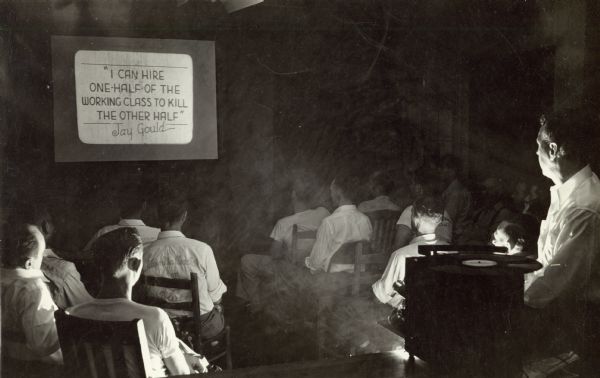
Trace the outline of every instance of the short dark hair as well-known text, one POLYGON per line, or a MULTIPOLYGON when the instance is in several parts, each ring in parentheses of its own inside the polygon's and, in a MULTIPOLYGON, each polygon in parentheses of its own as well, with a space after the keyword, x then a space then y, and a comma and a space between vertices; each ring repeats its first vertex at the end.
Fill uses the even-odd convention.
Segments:
POLYGON ((296 198, 306 203, 312 203, 315 196, 318 191, 318 180, 315 174, 311 172, 303 170, 295 172, 293 180, 293 189, 295 193, 296 198))
POLYGON ((568 159, 584 163, 588 163, 591 159, 592 150, 596 145, 597 133, 595 129, 600 126, 598 124, 599 119, 597 115, 587 110, 579 108, 564 109, 540 116, 540 130, 541 142, 544 143, 546 148, 549 143, 556 143, 562 152, 568 159))
POLYGON ((394 189, 395 183, 391 176, 387 172, 381 171, 375 171, 370 177, 369 179, 374 189, 377 193, 381 193, 385 195, 389 195, 394 189))
POLYGON ((159 220, 163 225, 167 223, 171 223, 178 220, 188 209, 188 202, 185 196, 179 193, 173 192, 164 192, 161 196, 158 205, 158 214, 159 220))
POLYGON ((440 197, 434 196, 424 196, 417 199, 413 204, 413 212, 415 215, 428 217, 430 218, 442 220, 444 212, 444 206, 442 201, 440 197))
POLYGON ((340 189, 345 197, 351 201, 356 202, 360 185, 359 180, 357 176, 351 173, 340 173, 335 177, 334 181, 334 185, 340 189))
POLYGON ((3 244, 2 253, 2 262, 7 268, 20 267, 30 258, 36 257, 40 245, 34 231, 38 227, 32 224, 20 223, 9 228, 3 244))
POLYGON ((140 211, 146 201, 146 197, 144 192, 142 189, 140 184, 134 183, 128 183, 121 188, 118 196, 118 200, 120 215, 121 218, 127 218, 140 211))
POLYGON ((97 269, 103 277, 113 276, 116 273, 124 266, 129 258, 137 249, 142 247, 142 241, 137 230, 131 227, 123 227, 109 232, 101 236, 92 244, 91 249, 97 269))

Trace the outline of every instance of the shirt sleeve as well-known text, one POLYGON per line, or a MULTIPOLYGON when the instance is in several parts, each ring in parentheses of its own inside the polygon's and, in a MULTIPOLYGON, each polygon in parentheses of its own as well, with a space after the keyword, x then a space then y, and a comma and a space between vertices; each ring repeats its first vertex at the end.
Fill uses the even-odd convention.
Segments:
POLYGON ((541 309, 560 296, 567 294, 577 295, 584 286, 589 284, 592 273, 593 262, 600 250, 600 216, 590 211, 578 210, 566 217, 564 224, 558 235, 554 245, 554 255, 545 268, 541 275, 535 278, 525 292, 525 301, 529 306, 541 309))
POLYGON ((403 225, 409 228, 410 229, 412 229, 411 219, 412 213, 412 205, 410 205, 405 208, 401 214, 401 215, 397 222, 397 225, 403 225))
POLYGON ((277 241, 283 241, 289 232, 289 230, 282 224, 282 220, 279 220, 274 227, 270 235, 270 238, 277 241))
POLYGON ((206 259, 206 276, 207 286, 208 292, 213 302, 218 302, 221 298, 223 294, 227 291, 227 287, 220 278, 219 270, 212 249, 207 244, 208 251, 206 259))
POLYGON ((158 326, 155 332, 156 341, 156 345, 162 359, 171 357, 177 353, 182 353, 179 348, 179 342, 176 336, 174 328, 168 316, 164 310, 157 308, 159 313, 158 318, 158 326))
POLYGON ((392 299, 392 294, 394 294, 393 284, 398 280, 402 280, 404 277, 404 269, 405 259, 400 252, 402 250, 398 250, 391 255, 385 270, 381 278, 372 285, 373 292, 380 302, 387 303, 392 299))
POLYGON ((36 288, 25 293, 21 299, 23 301, 21 321, 28 347, 35 353, 41 357, 47 356, 55 352, 60 349, 54 317, 54 312, 57 308, 52 299, 50 293, 43 282, 40 281, 36 288))
POLYGON ((71 264, 69 272, 65 277, 64 288, 65 294, 71 307, 73 306, 91 301, 93 298, 87 291, 85 287, 81 281, 80 276, 74 265, 71 264))
POLYGON ((327 268, 326 263, 328 259, 328 254, 330 247, 330 243, 333 238, 334 232, 331 224, 325 220, 318 229, 315 244, 314 244, 310 254, 305 260, 305 265, 312 271, 322 270, 326 272, 327 268))

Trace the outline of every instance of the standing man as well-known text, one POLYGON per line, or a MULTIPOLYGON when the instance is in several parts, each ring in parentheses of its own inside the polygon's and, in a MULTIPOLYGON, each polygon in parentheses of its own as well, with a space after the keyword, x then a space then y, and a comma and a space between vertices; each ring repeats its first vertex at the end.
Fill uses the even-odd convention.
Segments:
POLYGON ((566 343, 576 332, 581 313, 580 304, 600 304, 600 182, 598 176, 589 167, 590 151, 594 146, 592 134, 594 127, 598 127, 597 120, 576 109, 557 112, 547 117, 542 117, 537 140, 538 147, 537 152, 539 162, 543 175, 551 179, 555 185, 550 188, 551 202, 546 219, 542 222, 538 245, 538 258, 544 267, 535 272, 525 291, 525 301, 531 308, 542 309, 541 313, 552 317, 557 322, 549 327, 546 321, 543 325, 542 336, 552 339, 544 342, 543 346, 569 348, 574 345, 566 343), (567 339, 559 338, 566 335, 567 339))

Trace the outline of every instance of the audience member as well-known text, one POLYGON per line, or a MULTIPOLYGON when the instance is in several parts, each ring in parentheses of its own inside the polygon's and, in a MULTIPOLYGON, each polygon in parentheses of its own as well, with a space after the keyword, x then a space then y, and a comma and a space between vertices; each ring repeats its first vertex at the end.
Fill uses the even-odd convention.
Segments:
POLYGON ((523 254, 525 252, 527 236, 524 228, 519 224, 506 221, 502 221, 494 232, 493 234, 492 245, 500 247, 506 247, 509 255, 523 254))
MULTIPOLYGON (((137 319, 143 319, 149 350, 150 367, 154 376, 179 375, 190 373, 190 369, 175 333, 173 326, 167 314, 160 308, 140 304, 132 301, 132 291, 133 287, 140 277, 143 263, 143 254, 142 241, 136 228, 122 227, 104 234, 97 239, 91 246, 94 259, 100 273, 101 287, 97 299, 66 309, 69 314, 80 318, 109 321, 127 321, 137 319)), ((204 367, 195 364, 194 368, 205 371, 204 367)))
MULTIPOLYGON (((394 248, 399 249, 409 244, 411 240, 420 235, 412 221, 413 211, 413 205, 411 204, 404 209, 397 222, 396 233, 394 241, 394 248)), ((433 171, 423 169, 419 173, 414 175, 410 186, 412 195, 415 200, 424 196, 435 196, 439 191, 435 189, 433 171)), ((449 243, 452 239, 452 224, 448 212, 444 210, 444 217, 435 232, 437 238, 445 241, 449 243)))
POLYGON ((404 280, 405 272, 405 262, 407 257, 412 257, 419 256, 418 251, 418 246, 426 244, 448 244, 445 240, 438 237, 435 232, 437 228, 443 220, 443 206, 441 201, 434 197, 429 196, 416 200, 412 208, 411 220, 418 232, 419 236, 415 237, 407 246, 403 247, 392 253, 382 277, 372 285, 373 292, 380 302, 388 304, 394 307, 398 307, 403 299, 396 292, 393 287, 395 282, 404 280))
POLYGON ((441 163, 440 176, 443 184, 446 188, 442 194, 445 208, 453 224, 452 240, 459 240, 467 225, 471 207, 471 194, 463 184, 460 179, 462 167, 462 162, 456 157, 451 155, 447 155, 441 158, 441 163))
POLYGON ((277 222, 270 235, 272 242, 269 255, 247 254, 242 257, 236 291, 237 296, 249 302, 253 311, 260 309, 261 298, 269 295, 260 291, 260 282, 272 278, 274 269, 273 260, 284 259, 293 264, 303 264, 314 243, 313 239, 298 239, 298 251, 292 250, 292 229, 295 224, 299 231, 316 231, 324 218, 330 215, 328 210, 323 207, 312 208, 314 196, 318 189, 316 179, 313 175, 305 173, 294 180, 291 198, 295 214, 282 218, 277 222))
POLYGON ((372 199, 363 202, 358 205, 358 210, 364 213, 381 210, 392 210, 397 211, 401 209, 396 204, 391 201, 389 196, 394 189, 394 182, 388 174, 382 171, 375 171, 369 178, 369 192, 372 197, 372 199))
MULTIPOLYGON (((145 248, 143 274, 150 276, 181 279, 189 279, 192 272, 198 273, 201 286, 201 290, 199 294, 201 317, 201 332, 204 337, 213 337, 222 331, 225 325, 222 309, 220 305, 222 296, 227 290, 226 285, 222 282, 215 258, 211 247, 200 241, 185 237, 181 230, 187 216, 187 201, 175 193, 165 193, 159 202, 158 214, 162 227, 157 240, 145 248)), ((191 301, 191 295, 189 290, 170 289, 149 286, 146 291, 146 295, 173 303, 191 301)), ((185 329, 189 326, 193 326, 192 314, 186 311, 166 309, 172 317, 183 317, 181 327, 185 329)))
POLYGON ((14 360, 35 361, 54 364, 62 364, 62 357, 54 317, 54 312, 57 308, 44 281, 44 275, 40 269, 42 262, 45 245, 44 237, 35 225, 27 224, 15 224, 13 229, 7 231, 2 258, 3 265, 1 277, 2 354, 14 360))
POLYGON ((90 295, 81 281, 81 277, 74 264, 62 258, 51 248, 55 228, 49 211, 42 205, 25 207, 20 214, 29 222, 36 225, 43 235, 46 242, 46 248, 43 253, 43 257, 41 269, 45 277, 50 281, 48 285, 54 301, 57 306, 62 309, 92 300, 92 296, 90 295))
POLYGON ((537 154, 542 173, 556 184, 550 188, 551 202, 546 219, 542 224, 538 244, 538 259, 544 267, 534 273, 526 288, 525 303, 536 309, 541 309, 540 314, 543 320, 530 327, 544 350, 555 353, 573 348, 583 335, 577 333, 581 325, 594 319, 586 318, 586 305, 600 302, 600 188, 600 181, 589 165, 592 149, 596 146, 591 142, 598 122, 597 117, 580 110, 562 110, 541 119, 541 125, 537 139, 537 154), (551 330, 547 324, 553 324, 551 330))
POLYGON ((485 244, 489 241, 489 237, 501 222, 511 219, 517 212, 514 208, 514 203, 509 193, 506 192, 504 183, 499 178, 490 177, 483 181, 478 197, 474 203, 473 209, 470 219, 462 233, 461 239, 457 241, 460 244, 485 244))
POLYGON ((122 227, 133 227, 137 229, 143 242, 145 245, 156 240, 159 233, 160 229, 148 226, 141 220, 143 211, 145 211, 147 204, 146 198, 140 186, 136 184, 131 184, 123 187, 118 197, 119 198, 120 220, 118 224, 105 226, 100 229, 96 233, 83 249, 88 252, 91 246, 95 240, 104 234, 122 227))

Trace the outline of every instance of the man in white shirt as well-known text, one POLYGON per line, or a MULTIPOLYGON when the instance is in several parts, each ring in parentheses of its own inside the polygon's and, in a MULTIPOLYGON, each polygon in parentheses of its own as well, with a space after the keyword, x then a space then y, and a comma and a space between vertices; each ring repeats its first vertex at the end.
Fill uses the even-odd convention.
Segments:
MULTIPOLYGON (((165 196, 159 201, 158 214, 162 227, 157 240, 145 248, 143 274, 148 276, 183 279, 189 279, 192 272, 198 273, 201 286, 200 294, 201 332, 204 337, 213 337, 223 330, 225 323, 220 305, 222 296, 227 291, 227 287, 221 280, 214 254, 210 246, 202 242, 185 237, 181 229, 187 218, 187 201, 174 194, 165 196)), ((174 303, 181 302, 189 302, 192 298, 189 290, 170 289, 149 286, 146 291, 147 296, 174 303)), ((191 319, 191 314, 184 311, 167 309, 167 313, 173 317, 182 317, 191 319)))
POLYGON ((189 374, 190 370, 180 346, 180 342, 176 335, 172 324, 167 314, 160 308, 140 304, 132 301, 131 296, 133 287, 139 278, 141 273, 143 262, 143 252, 142 243, 138 233, 134 228, 121 228, 102 235, 92 246, 92 252, 101 276, 102 285, 97 298, 92 301, 69 308, 67 312, 71 315, 82 318, 98 320, 115 321, 126 321, 136 319, 143 319, 149 350, 152 376, 160 376, 189 374))
MULTIPOLYGON (((1 277, 2 354, 16 360, 35 361, 53 364, 62 364, 62 357, 54 317, 54 312, 57 308, 45 283, 43 274, 40 269, 42 262, 45 243, 43 236, 34 224, 15 224, 14 228, 7 233, 5 243, 5 249, 2 254, 3 266, 1 277)), ((27 372, 17 372, 22 375, 27 372)))
POLYGON ((119 195, 119 200, 120 220, 117 224, 105 226, 100 229, 84 247, 84 251, 89 251, 92 244, 95 240, 104 234, 122 227, 132 227, 137 229, 144 245, 146 245, 156 240, 160 229, 153 227, 147 226, 141 219, 142 214, 145 210, 147 205, 146 199, 138 185, 128 185, 124 187, 119 195))
POLYGON ((438 238, 435 233, 436 229, 443 219, 443 206, 441 201, 433 197, 422 197, 416 201, 412 206, 411 222, 417 230, 418 234, 408 245, 401 248, 392 253, 382 277, 372 285, 373 292, 379 301, 393 307, 397 307, 401 304, 402 298, 395 291, 393 286, 396 281, 404 281, 406 265, 406 258, 419 256, 418 249, 418 245, 428 245, 447 244, 447 242, 438 238))
MULTIPOLYGON (((597 117, 588 115, 578 110, 566 110, 552 114, 548 118, 542 117, 540 130, 537 139, 538 147, 537 151, 538 159, 543 175, 551 179, 555 185, 550 188, 551 202, 546 219, 542 222, 538 245, 538 259, 544 267, 533 274, 533 279, 529 281, 525 293, 526 304, 558 319, 550 330, 542 323, 544 337, 554 335, 563 331, 570 337, 582 322, 582 304, 600 304, 600 181, 588 164, 593 148, 598 148, 593 142, 593 127, 597 127, 597 117)), ((566 349, 569 345, 564 340, 558 340, 558 346, 566 349)))
POLYGON ((21 217, 27 217, 28 222, 35 224, 44 236, 47 248, 43 251, 43 257, 41 269, 45 277, 50 281, 49 286, 52 297, 55 303, 59 308, 64 309, 71 306, 89 301, 93 299, 81 281, 80 275, 73 263, 62 258, 55 253, 49 246, 52 242, 52 240, 55 230, 51 215, 47 209, 42 205, 25 207, 21 212, 21 217))
POLYGON ((369 178, 369 191, 373 198, 363 202, 358 205, 358 210, 364 213, 382 210, 388 210, 399 211, 400 209, 397 205, 390 200, 389 195, 394 189, 394 182, 388 174, 382 171, 375 171, 369 178))
POLYGON ((323 207, 312 208, 313 200, 318 187, 313 175, 305 174, 294 180, 292 192, 292 202, 295 214, 280 219, 274 227, 270 235, 272 242, 269 255, 247 254, 242 257, 236 290, 236 295, 249 303, 252 311, 257 311, 261 307, 260 303, 268 297, 268 293, 260 290, 261 282, 272 278, 274 266, 273 260, 284 259, 293 264, 303 264, 305 258, 311 250, 314 240, 308 239, 298 239, 298 251, 292 250, 292 229, 295 224, 299 231, 316 231, 324 218, 330 215, 329 211, 323 207))

